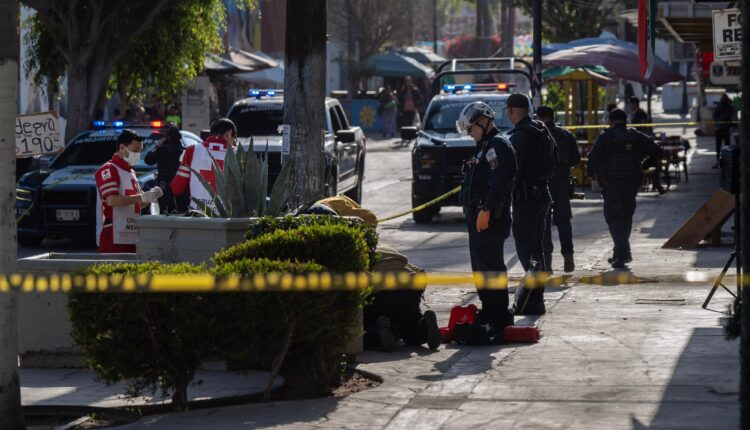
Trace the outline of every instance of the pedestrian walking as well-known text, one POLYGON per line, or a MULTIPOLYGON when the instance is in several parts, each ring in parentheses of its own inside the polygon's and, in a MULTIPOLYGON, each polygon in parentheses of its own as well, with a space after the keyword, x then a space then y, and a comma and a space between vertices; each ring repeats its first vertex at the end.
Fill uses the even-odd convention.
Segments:
POLYGON ((554 110, 547 106, 540 106, 536 112, 537 119, 545 124, 555 140, 557 148, 557 161, 549 184, 552 204, 548 214, 545 227, 544 250, 545 270, 552 272, 552 255, 554 248, 552 237, 552 225, 557 226, 560 242, 560 251, 564 260, 564 272, 570 272, 575 270, 573 237, 571 220, 572 216, 570 197, 570 169, 580 164, 581 158, 576 138, 571 132, 555 125, 555 119, 554 110))
POLYGON ((604 203, 604 216, 614 243, 613 254, 609 261, 613 268, 622 268, 632 261, 632 256, 629 240, 632 228, 632 218, 636 208, 636 196, 641 185, 643 177, 643 170, 661 161, 661 148, 647 135, 627 126, 627 117, 624 111, 616 109, 609 113, 610 128, 605 131, 597 138, 588 156, 588 175, 596 177, 601 186, 604 203))
POLYGON ((395 137, 397 129, 396 125, 397 107, 397 99, 391 86, 388 84, 379 97, 379 112, 380 114, 383 137, 395 137))
POLYGON ((734 109, 729 98, 725 92, 721 97, 713 113, 713 120, 718 123, 714 125, 715 135, 716 163, 712 168, 718 168, 721 149, 724 144, 728 146, 731 145, 730 136, 732 124, 728 124, 734 119, 734 109))
POLYGON ((142 205, 153 203, 163 194, 161 189, 157 186, 146 192, 142 191, 138 180, 132 167, 140 160, 144 140, 132 130, 124 129, 117 138, 118 149, 114 156, 95 172, 95 178, 97 189, 97 221, 96 228, 98 251, 102 253, 133 253, 137 251, 135 245, 138 233, 135 222, 140 215, 142 205))
POLYGON ((155 148, 147 154, 144 158, 145 163, 151 165, 157 164, 157 170, 156 181, 159 187, 164 190, 164 194, 159 200, 160 209, 164 213, 171 213, 175 211, 182 212, 187 211, 188 201, 185 193, 177 197, 173 194, 169 185, 175 176, 180 165, 180 159, 184 150, 182 141, 180 131, 176 126, 169 126, 166 132, 166 136, 160 140, 155 148))
POLYGON ((222 171, 226 153, 235 143, 237 136, 237 129, 233 121, 227 118, 220 118, 211 125, 210 135, 202 144, 188 147, 185 151, 180 165, 170 185, 172 193, 177 197, 189 191, 190 208, 200 211, 215 211, 215 205, 210 193, 204 186, 194 172, 204 178, 215 191, 216 185, 213 165, 214 161, 222 171))
POLYGON ((410 126, 418 126, 420 119, 419 112, 423 111, 423 100, 420 92, 416 85, 414 85, 413 80, 411 76, 406 76, 404 80, 404 84, 398 94, 398 109, 400 121, 399 127, 410 126))
MULTIPOLYGON (((505 274, 507 270, 504 260, 504 241, 508 238, 511 228, 511 202, 513 187, 517 169, 515 156, 511 144, 497 129, 493 121, 495 114, 490 106, 479 100, 466 106, 462 111, 457 122, 458 133, 466 133, 472 137, 476 143, 476 155, 468 163, 468 171, 463 181, 459 198, 465 212, 468 230, 471 266, 473 272, 488 272, 499 275, 505 274)), ((482 304, 482 310, 478 316, 477 323, 489 326, 488 336, 490 343, 502 341, 504 327, 513 324, 513 314, 508 310, 509 301, 507 288, 497 289, 487 289, 479 288, 478 294, 482 304)))

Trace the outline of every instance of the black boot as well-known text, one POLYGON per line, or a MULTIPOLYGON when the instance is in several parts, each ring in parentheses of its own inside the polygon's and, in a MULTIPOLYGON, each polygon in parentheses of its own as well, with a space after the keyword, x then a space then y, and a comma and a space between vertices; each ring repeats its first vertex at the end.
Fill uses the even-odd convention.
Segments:
POLYGON ((573 256, 573 254, 569 254, 567 255, 563 255, 564 261, 564 271, 567 272, 571 272, 575 270, 575 264, 573 256))
POLYGON ((545 271, 550 272, 548 273, 553 273, 552 266, 552 255, 550 252, 549 254, 545 253, 544 255, 545 267, 545 271))

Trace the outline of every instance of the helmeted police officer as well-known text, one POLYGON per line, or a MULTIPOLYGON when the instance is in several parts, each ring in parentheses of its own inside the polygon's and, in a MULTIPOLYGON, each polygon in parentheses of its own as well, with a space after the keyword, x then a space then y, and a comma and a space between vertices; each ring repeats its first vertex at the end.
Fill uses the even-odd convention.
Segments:
POLYGON ((551 202, 548 183, 553 173, 556 156, 556 149, 554 140, 542 122, 532 120, 530 116, 530 102, 527 96, 518 93, 508 96, 507 107, 509 120, 515 125, 510 131, 510 140, 516 153, 518 170, 513 197, 513 232, 518 257, 525 271, 544 269, 543 243, 546 219, 551 202))
MULTIPOLYGON (((493 272, 499 274, 508 271, 504 262, 504 242, 510 234, 511 224, 511 199, 516 169, 516 159, 510 142, 500 134, 493 121, 495 113, 485 102, 475 101, 466 106, 462 111, 457 122, 457 130, 468 134, 476 141, 476 154, 468 163, 468 171, 464 179, 459 197, 465 213, 468 227, 470 255, 472 270, 476 272, 493 272)), ((507 289, 479 289, 478 293, 483 308, 478 317, 479 324, 490 324, 490 338, 502 339, 502 330, 505 326, 513 324, 513 316, 508 308, 509 302, 507 289)))
POLYGON ((643 169, 660 162, 661 149, 651 138, 632 128, 627 128, 627 115, 622 109, 615 109, 609 112, 610 127, 597 138, 588 157, 588 176, 596 175, 598 181, 601 185, 604 204, 604 216, 614 243, 613 256, 609 260, 613 268, 622 268, 632 260, 629 240, 632 228, 632 219, 636 206, 636 196, 642 182, 643 169))
POLYGON ((544 257, 547 271, 552 271, 552 253, 554 249, 552 238, 552 224, 557 226, 560 242, 561 253, 564 259, 564 272, 570 272, 575 270, 574 251, 571 220, 572 214, 570 199, 570 169, 581 162, 581 157, 576 138, 571 132, 556 125, 554 119, 554 110, 547 106, 540 106, 536 111, 536 117, 546 125, 557 145, 557 162, 554 167, 554 171, 549 183, 552 200, 552 204, 546 221, 544 243, 544 257))

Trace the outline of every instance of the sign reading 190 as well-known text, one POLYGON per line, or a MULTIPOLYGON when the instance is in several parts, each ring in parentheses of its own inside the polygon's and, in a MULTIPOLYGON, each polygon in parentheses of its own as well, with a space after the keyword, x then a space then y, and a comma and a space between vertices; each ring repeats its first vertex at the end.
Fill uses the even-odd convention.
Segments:
POLYGON ((56 112, 48 112, 18 116, 15 125, 16 158, 20 158, 59 152, 64 147, 61 137, 58 117, 56 112))

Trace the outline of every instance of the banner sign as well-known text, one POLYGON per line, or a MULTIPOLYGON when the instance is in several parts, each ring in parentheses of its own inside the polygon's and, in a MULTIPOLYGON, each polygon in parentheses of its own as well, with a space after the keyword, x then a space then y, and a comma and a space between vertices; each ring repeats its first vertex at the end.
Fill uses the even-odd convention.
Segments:
POLYGON ((60 152, 64 147, 64 142, 61 136, 58 115, 54 110, 49 112, 21 115, 17 117, 15 128, 16 158, 23 158, 60 152))
POLYGON ((741 59, 742 42, 742 29, 740 9, 722 9, 713 11, 713 30, 714 56, 715 60, 737 60, 741 59))

